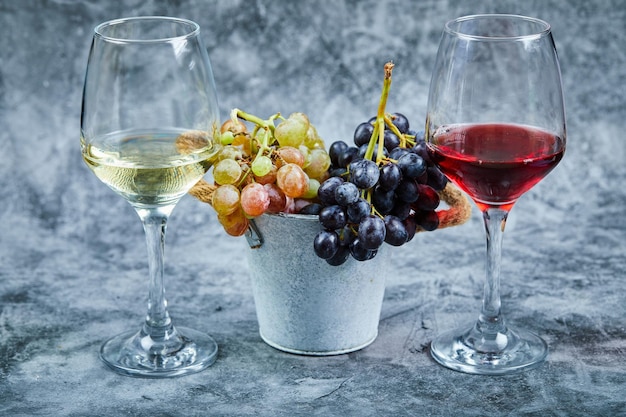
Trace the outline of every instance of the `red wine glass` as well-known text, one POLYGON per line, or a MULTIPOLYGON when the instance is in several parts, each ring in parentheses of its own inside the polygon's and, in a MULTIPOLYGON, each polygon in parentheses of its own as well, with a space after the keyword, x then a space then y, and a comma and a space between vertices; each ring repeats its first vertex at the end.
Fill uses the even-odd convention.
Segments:
POLYGON ((502 238, 507 217, 518 198, 540 181, 560 162, 565 149, 566 133, 564 107, 559 63, 549 24, 538 19, 512 15, 475 15, 456 19, 446 23, 441 39, 430 86, 426 125, 426 138, 431 156, 444 174, 471 197, 483 215, 487 238, 486 278, 482 308, 477 321, 471 326, 439 335, 431 344, 431 353, 435 360, 446 367, 471 374, 507 374, 538 366, 547 357, 548 347, 543 339, 531 332, 509 328, 501 312, 500 279, 502 238))

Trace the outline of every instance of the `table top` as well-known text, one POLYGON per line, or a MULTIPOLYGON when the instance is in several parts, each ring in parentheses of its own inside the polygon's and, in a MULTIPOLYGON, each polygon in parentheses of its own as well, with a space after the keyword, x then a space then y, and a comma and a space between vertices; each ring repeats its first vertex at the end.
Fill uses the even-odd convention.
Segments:
POLYGON ((308 3, 300 6, 269 0, 243 6, 195 0, 182 4, 152 2, 127 10, 113 4, 94 1, 45 2, 47 19, 41 20, 39 1, 3 3, 0 15, 0 145, 5 158, 0 170, 3 209, 0 213, 0 416, 192 415, 285 416, 440 416, 609 416, 626 415, 626 186, 625 102, 626 54, 625 8, 601 1, 501 3, 423 1, 418 4, 365 1, 361 3, 308 3), (78 148, 81 87, 93 25, 121 15, 166 14, 192 18, 204 28, 224 114, 235 106, 263 116, 276 112, 306 111, 327 141, 350 137, 355 126, 375 111, 382 80, 379 67, 391 57, 397 62, 389 105, 422 123, 432 62, 443 22, 460 14, 505 11, 537 16, 552 22, 562 67, 568 115, 568 146, 564 160, 548 177, 520 199, 512 211, 505 231, 502 273, 502 308, 509 324, 539 333, 549 344, 549 357, 539 368, 511 376, 473 376, 445 369, 431 359, 428 345, 435 335, 478 317, 482 294, 485 241, 482 220, 476 208, 464 226, 417 235, 410 244, 392 250, 390 259, 378 268, 387 281, 377 339, 361 351, 324 358, 286 354, 265 344, 259 336, 245 239, 225 235, 210 207, 186 195, 171 216, 166 244, 166 292, 174 323, 210 333, 220 345, 216 363, 201 373, 165 380, 124 377, 109 370, 98 358, 99 347, 107 337, 139 327, 146 311, 147 283, 146 251, 140 222, 131 207, 92 176, 81 160, 78 148), (304 88, 298 79, 317 86, 304 88))

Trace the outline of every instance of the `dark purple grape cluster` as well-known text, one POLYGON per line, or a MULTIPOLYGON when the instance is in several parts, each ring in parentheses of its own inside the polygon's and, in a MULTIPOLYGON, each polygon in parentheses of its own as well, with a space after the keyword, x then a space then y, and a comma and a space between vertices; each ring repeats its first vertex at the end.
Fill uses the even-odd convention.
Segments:
POLYGON ((323 182, 318 191, 319 209, 319 220, 323 228, 314 239, 314 252, 332 265, 341 265, 351 256, 358 261, 372 260, 383 243, 398 247, 412 239, 418 229, 429 231, 437 229, 439 221, 436 211, 440 201, 438 192, 445 187, 447 180, 430 159, 424 139, 424 133, 410 130, 408 118, 396 112, 388 117, 397 130, 386 126, 384 133, 378 139, 372 138, 376 117, 358 125, 355 131, 353 147, 342 141, 336 141, 329 147, 329 155, 331 159, 330 178, 323 182), (383 155, 378 156, 378 143, 374 144, 374 155, 366 159, 367 148, 371 140, 384 140, 383 155), (402 137, 395 134, 394 130, 398 131, 402 137))

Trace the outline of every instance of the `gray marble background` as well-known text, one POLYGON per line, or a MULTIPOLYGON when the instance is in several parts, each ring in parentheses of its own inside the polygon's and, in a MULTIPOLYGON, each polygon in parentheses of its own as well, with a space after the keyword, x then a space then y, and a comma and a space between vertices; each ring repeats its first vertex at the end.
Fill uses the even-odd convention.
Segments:
POLYGON ((0 416, 226 416, 353 416, 626 416, 626 168, 626 85, 626 2, 622 0, 519 0, 487 1, 436 0, 230 1, 175 0, 75 1, 0 0, 0 187, 3 205, 0 215, 0 416), (192 19, 200 23, 214 68, 223 118, 233 106, 265 117, 275 112, 306 111, 328 143, 336 139, 349 140, 355 126, 375 112, 381 87, 382 65, 389 59, 396 63, 388 109, 405 113, 415 125, 423 125, 430 72, 443 22, 459 15, 499 11, 531 15, 552 23, 563 73, 568 119, 568 149, 559 167, 519 201, 510 218, 504 240, 503 293, 504 311, 511 323, 535 330, 547 340, 551 350, 547 362, 539 369, 508 377, 471 376, 444 369, 433 362, 426 347, 435 334, 476 316, 479 310, 483 278, 484 232, 476 209, 469 223, 454 229, 419 235, 411 244, 396 250, 385 270, 388 277, 378 339, 361 352, 326 358, 299 357, 274 350, 260 340, 246 263, 246 241, 224 235, 210 208, 186 196, 171 216, 167 246, 168 297, 175 322, 210 332, 221 346, 217 364, 200 374, 164 381, 121 377, 107 370, 96 355, 103 339, 139 324, 144 314, 147 288, 145 243, 139 220, 130 206, 97 180, 81 161, 78 144, 81 91, 92 28, 102 20, 135 15, 173 15, 192 19))

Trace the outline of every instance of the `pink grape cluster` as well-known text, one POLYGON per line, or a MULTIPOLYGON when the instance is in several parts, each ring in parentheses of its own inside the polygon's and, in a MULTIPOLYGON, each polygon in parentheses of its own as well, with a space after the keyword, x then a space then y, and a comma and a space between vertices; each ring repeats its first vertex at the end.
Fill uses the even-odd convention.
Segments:
POLYGON ((266 213, 296 212, 317 198, 317 192, 321 184, 328 176, 328 172, 331 162, 323 141, 304 113, 293 113, 286 119, 276 114, 265 120, 236 109, 231 113, 231 118, 221 126, 221 142, 223 146, 213 167, 213 179, 216 187, 212 194, 211 203, 217 214, 218 220, 229 235, 242 236, 248 228, 250 219, 266 213), (251 132, 247 129, 246 121, 254 126, 251 132))

